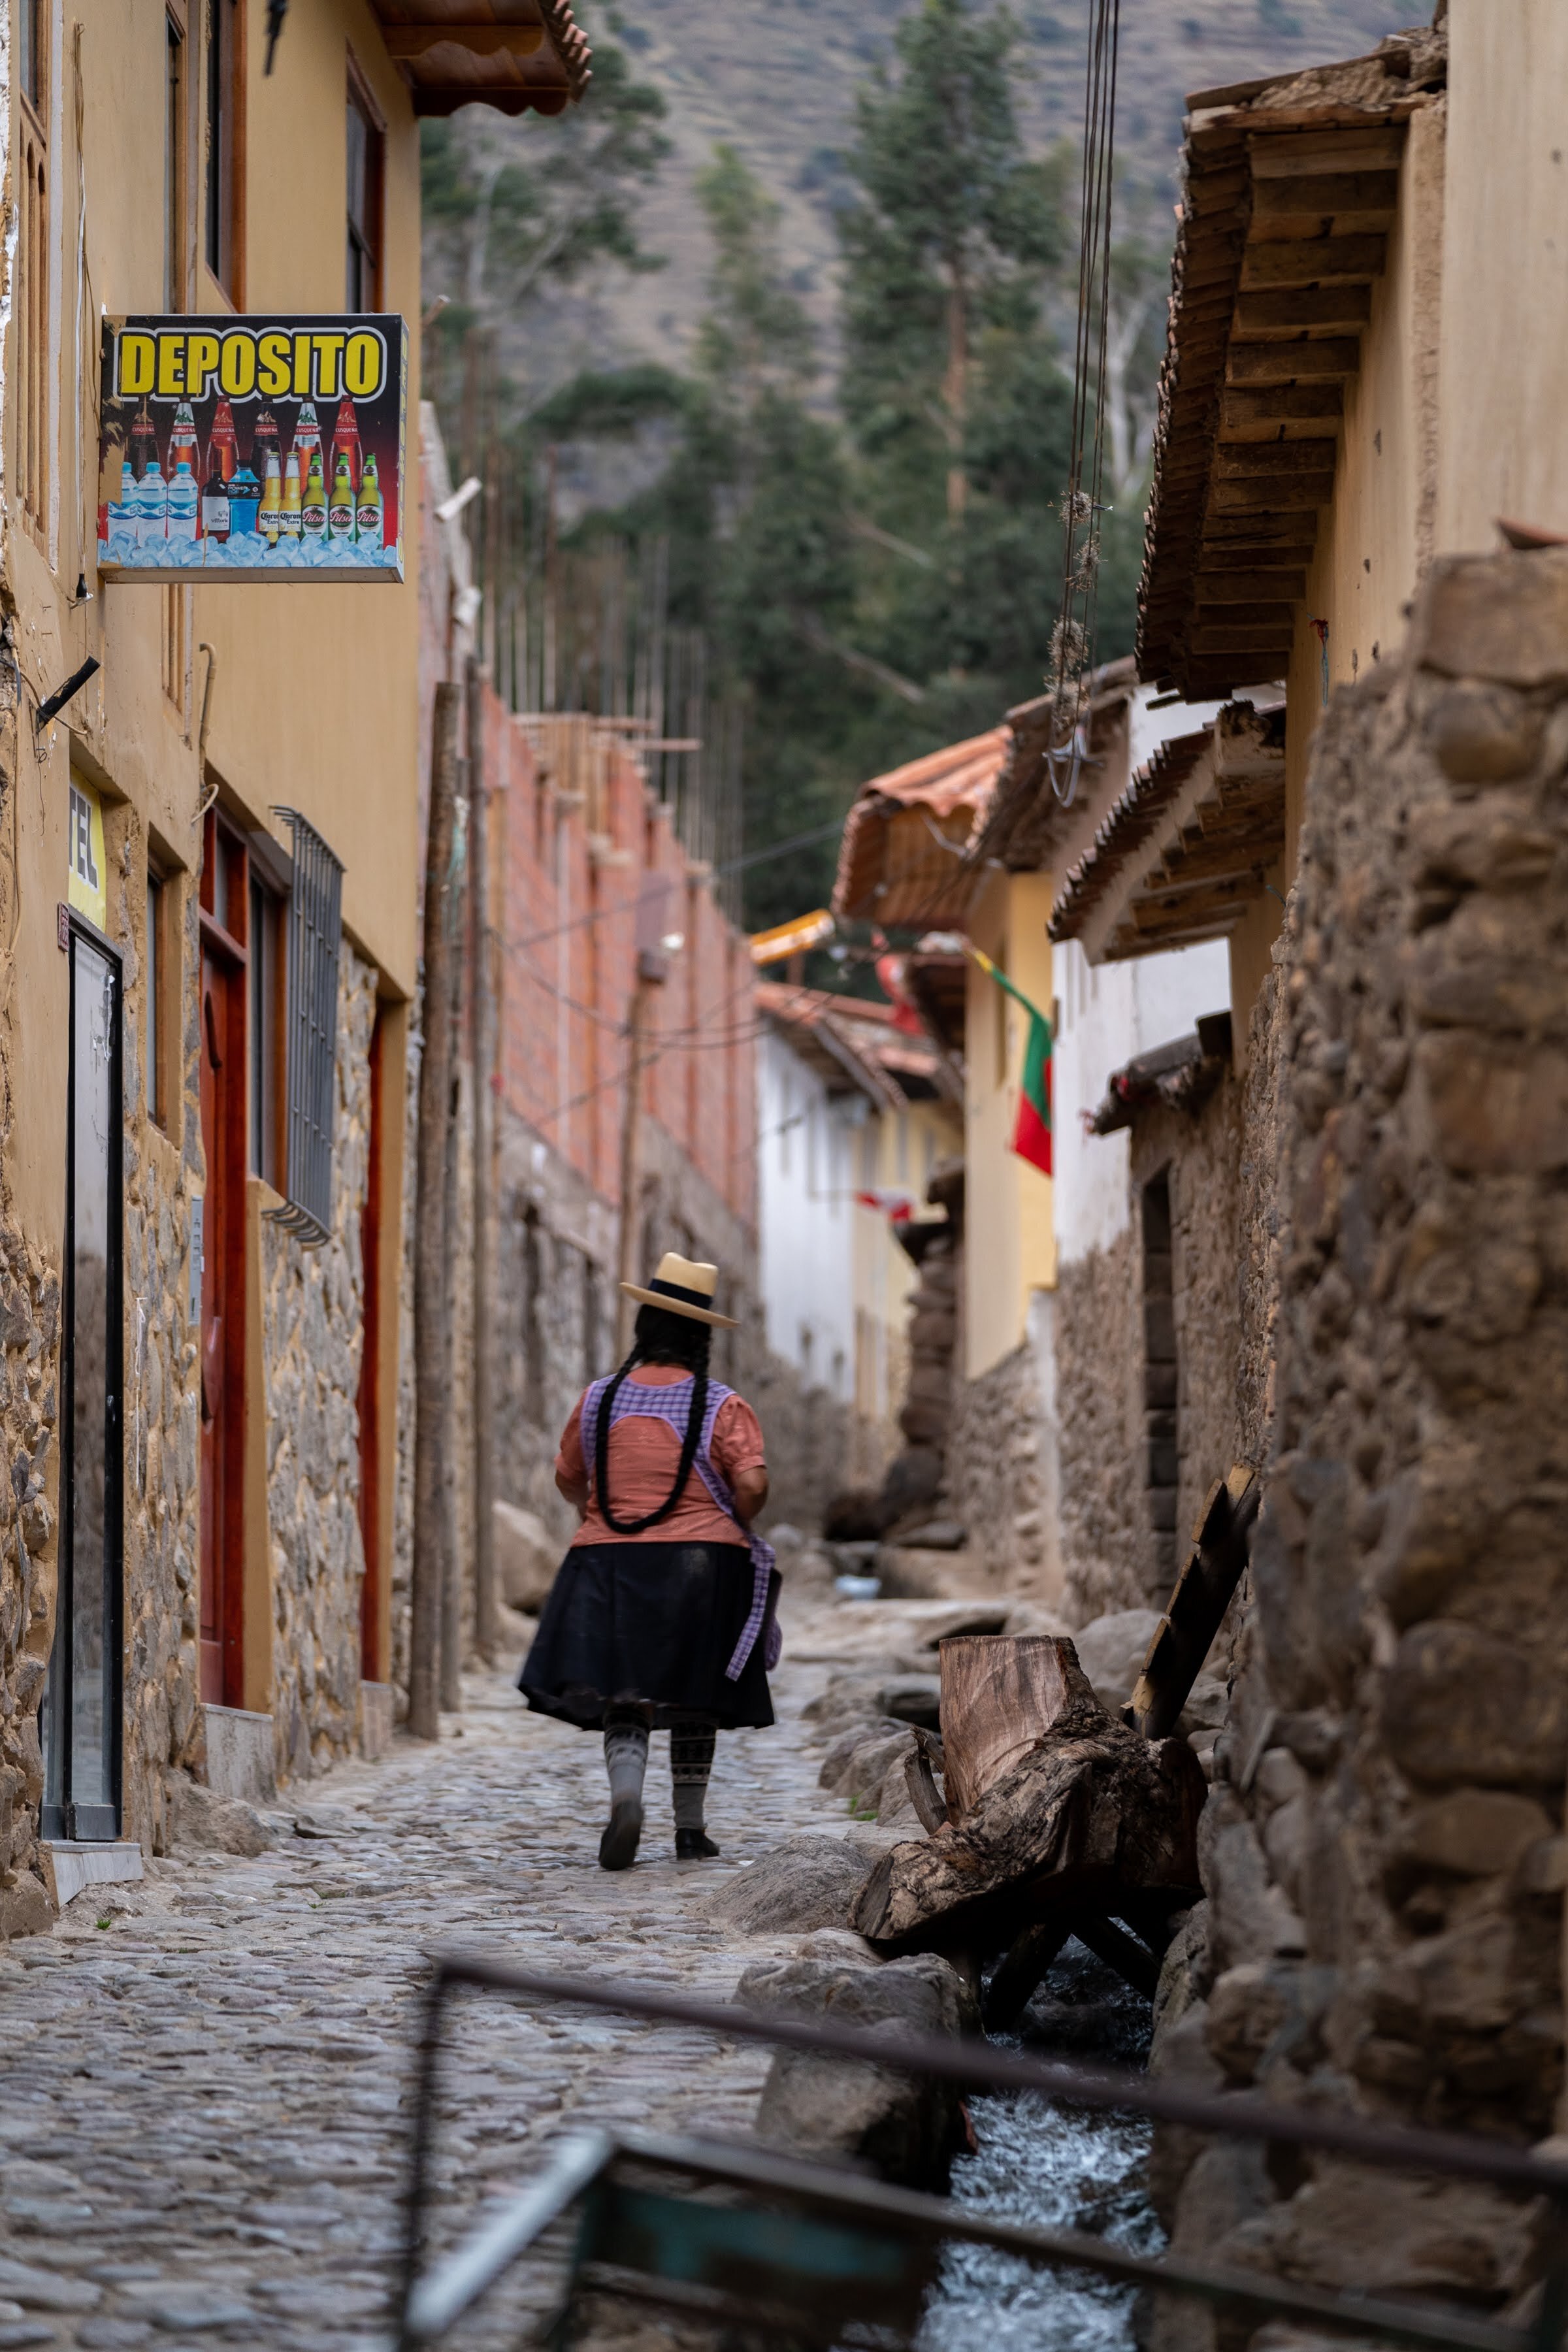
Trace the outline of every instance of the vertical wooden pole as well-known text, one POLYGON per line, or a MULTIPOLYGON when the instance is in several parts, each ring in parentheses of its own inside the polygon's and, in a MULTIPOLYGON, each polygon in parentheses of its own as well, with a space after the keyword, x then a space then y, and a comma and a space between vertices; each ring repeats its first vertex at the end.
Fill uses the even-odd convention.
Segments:
POLYGON ((484 678, 478 663, 470 658, 467 677, 469 803, 468 895, 471 950, 470 1042, 474 1097, 473 1140, 472 1389, 473 1445, 475 1643, 481 1656, 492 1663, 498 1641, 493 1539, 493 1506, 495 1491, 493 1348, 490 1311, 493 1275, 493 1132, 494 999, 491 970, 488 849, 489 795, 484 741, 484 678))
POLYGON ((437 1675, 447 1546, 446 1439, 450 1396, 450 1324, 445 1275, 447 1138, 451 1087, 451 941, 447 908, 455 810, 460 688, 444 682, 436 688, 423 925, 423 1031, 416 1144, 417 1196, 414 1277, 416 1426, 414 1549, 411 1589, 409 1730, 416 1738, 435 1739, 439 1734, 437 1675))

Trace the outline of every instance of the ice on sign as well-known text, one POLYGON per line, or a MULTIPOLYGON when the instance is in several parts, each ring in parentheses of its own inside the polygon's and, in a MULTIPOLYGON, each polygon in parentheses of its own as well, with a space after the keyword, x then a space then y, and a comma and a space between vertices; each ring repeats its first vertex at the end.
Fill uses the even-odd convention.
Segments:
POLYGON ((352 316, 322 319, 202 320, 154 317, 105 321, 98 567, 108 576, 351 579, 403 578, 402 499, 405 428, 406 335, 400 318, 352 316))

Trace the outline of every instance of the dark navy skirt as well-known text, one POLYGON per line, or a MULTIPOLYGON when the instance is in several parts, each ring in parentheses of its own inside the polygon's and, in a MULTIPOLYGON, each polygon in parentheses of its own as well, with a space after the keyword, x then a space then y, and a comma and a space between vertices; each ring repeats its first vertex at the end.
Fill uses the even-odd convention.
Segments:
MULTIPOLYGON (((752 1606, 754 1574, 745 1545, 613 1542, 575 1547, 567 1552, 542 1612, 539 1629, 518 1681, 531 1708, 586 1728, 599 1728, 614 1704, 636 1701, 650 1706, 656 1727, 689 1717, 706 1717, 721 1728, 765 1727, 775 1722, 763 1663, 765 1626, 736 1682, 725 1675, 752 1606)), ((775 1570, 769 1609, 776 1604, 778 1582, 775 1570)))

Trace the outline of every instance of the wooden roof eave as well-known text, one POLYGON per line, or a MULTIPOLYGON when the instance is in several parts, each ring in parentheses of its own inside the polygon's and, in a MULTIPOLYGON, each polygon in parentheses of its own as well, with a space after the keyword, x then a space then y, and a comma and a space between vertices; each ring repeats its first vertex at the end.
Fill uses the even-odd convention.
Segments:
POLYGON ((498 13, 496 0, 370 0, 385 46, 410 91, 414 113, 420 117, 445 117, 468 105, 479 104, 510 116, 531 111, 555 115, 581 100, 591 79, 591 49, 567 0, 505 0, 506 14, 498 13))

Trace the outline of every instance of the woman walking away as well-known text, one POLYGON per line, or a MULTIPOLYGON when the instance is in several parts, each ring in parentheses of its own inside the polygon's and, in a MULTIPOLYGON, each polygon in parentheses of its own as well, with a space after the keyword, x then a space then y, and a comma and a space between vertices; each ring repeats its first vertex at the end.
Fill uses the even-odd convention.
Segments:
POLYGON ((762 1432, 750 1405, 708 1374, 711 1327, 734 1323, 713 1310, 718 1269, 668 1252, 648 1286, 621 1286, 639 1305, 632 1351, 617 1371, 586 1389, 567 1423, 555 1465, 556 1486, 583 1520, 549 1594, 520 1683, 531 1707, 603 1734, 612 1809, 598 1848, 603 1868, 626 1869, 638 1852, 649 1729, 670 1730, 677 1860, 696 1860, 718 1853, 705 1832, 704 1803, 718 1729, 771 1727, 774 1719, 765 1674, 778 1660, 777 1574, 771 1548, 748 1531, 769 1493, 762 1432))

